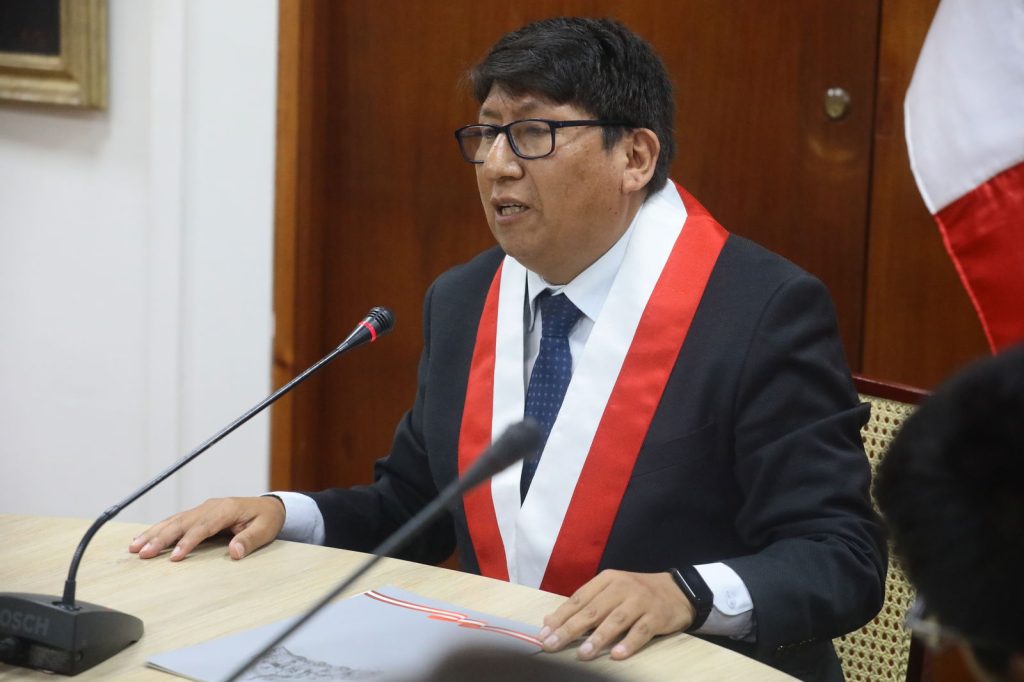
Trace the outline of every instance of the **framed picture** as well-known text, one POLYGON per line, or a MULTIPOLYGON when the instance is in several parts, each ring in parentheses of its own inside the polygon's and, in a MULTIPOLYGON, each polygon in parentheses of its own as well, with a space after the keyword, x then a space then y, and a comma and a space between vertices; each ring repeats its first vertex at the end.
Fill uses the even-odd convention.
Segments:
POLYGON ((107 0, 1 0, 0 5, 0 100, 90 108, 105 108, 107 99, 107 0))

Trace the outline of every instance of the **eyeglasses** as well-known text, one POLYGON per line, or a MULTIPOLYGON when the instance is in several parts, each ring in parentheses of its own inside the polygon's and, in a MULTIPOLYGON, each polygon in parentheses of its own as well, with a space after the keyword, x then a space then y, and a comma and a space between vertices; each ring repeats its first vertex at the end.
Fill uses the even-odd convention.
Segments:
POLYGON ((582 120, 556 121, 544 119, 526 119, 511 122, 503 126, 488 124, 474 124, 463 126, 454 132, 462 154, 466 161, 475 164, 482 164, 500 133, 506 135, 512 150, 518 157, 529 160, 542 158, 552 154, 555 148, 555 137, 557 129, 569 127, 596 126, 600 127, 619 126, 630 127, 627 123, 604 120, 582 120))
POLYGON ((937 651, 946 648, 950 643, 959 639, 958 634, 941 625, 933 615, 929 614, 924 599, 918 596, 913 601, 905 616, 904 626, 930 650, 937 651))
POLYGON ((1007 642, 1003 642, 990 638, 967 635, 951 627, 941 624, 934 615, 930 613, 924 599, 918 595, 914 600, 907 612, 905 617, 904 626, 931 651, 940 651, 954 643, 961 642, 976 646, 984 647, 999 651, 1010 651, 1014 650, 1007 642))

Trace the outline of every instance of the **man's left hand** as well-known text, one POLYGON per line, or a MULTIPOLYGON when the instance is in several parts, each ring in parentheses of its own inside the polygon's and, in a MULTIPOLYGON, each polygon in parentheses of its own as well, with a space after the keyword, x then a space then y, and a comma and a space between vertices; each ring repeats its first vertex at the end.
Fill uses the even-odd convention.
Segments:
POLYGON ((591 660, 621 637, 609 653, 612 659, 621 660, 641 649, 653 636, 678 632, 690 626, 695 614, 694 608, 668 572, 652 574, 605 570, 581 587, 558 609, 544 618, 544 626, 539 635, 547 652, 557 651, 593 630, 576 652, 581 660, 591 660))

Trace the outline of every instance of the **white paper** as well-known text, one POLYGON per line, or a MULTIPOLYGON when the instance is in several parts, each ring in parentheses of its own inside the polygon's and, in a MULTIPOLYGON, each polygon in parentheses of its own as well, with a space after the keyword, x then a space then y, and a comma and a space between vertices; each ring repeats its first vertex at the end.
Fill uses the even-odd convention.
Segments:
MULTIPOLYGON (((463 648, 484 646, 528 655, 540 651, 540 643, 534 638, 536 627, 527 624, 466 609, 434 600, 391 586, 385 586, 329 605, 249 671, 242 679, 251 681, 290 680, 377 680, 423 675, 449 654, 463 648)), ((154 668, 200 682, 220 682, 291 623, 292 618, 265 626, 151 657, 147 663, 154 668)))

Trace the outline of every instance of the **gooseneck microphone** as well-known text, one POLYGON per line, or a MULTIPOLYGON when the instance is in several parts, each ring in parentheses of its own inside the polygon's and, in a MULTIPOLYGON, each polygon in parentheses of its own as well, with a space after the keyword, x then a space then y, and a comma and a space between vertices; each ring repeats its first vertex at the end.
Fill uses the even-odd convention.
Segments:
POLYGON ((372 555, 357 567, 355 571, 333 588, 266 646, 247 660, 228 677, 224 682, 235 682, 260 660, 308 621, 384 557, 398 552, 426 527, 471 489, 528 455, 536 452, 540 444, 541 436, 540 430, 535 421, 529 419, 512 425, 479 456, 465 473, 451 483, 433 500, 372 551, 372 555))
POLYGON ((87 530, 73 555, 62 598, 46 595, 23 593, 0 593, 0 662, 70 675, 75 675, 107 659, 141 638, 143 631, 142 621, 134 616, 86 602, 76 602, 75 597, 77 571, 86 547, 99 529, 126 507, 204 452, 340 355, 356 347, 375 340, 394 326, 394 315, 385 307, 374 307, 341 344, 320 360, 239 417, 123 500, 103 512, 87 530))

